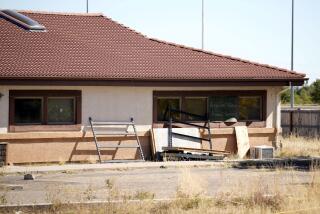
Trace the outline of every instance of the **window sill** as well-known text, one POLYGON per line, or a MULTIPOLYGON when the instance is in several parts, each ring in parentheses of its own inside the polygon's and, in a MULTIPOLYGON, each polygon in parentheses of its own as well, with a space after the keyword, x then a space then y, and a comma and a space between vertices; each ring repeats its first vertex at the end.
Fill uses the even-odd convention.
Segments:
MULTIPOLYGON (((16 132, 6 133, 0 134, 0 141, 7 142, 11 143, 16 141, 21 142, 31 142, 27 140, 38 140, 34 142, 42 142, 41 139, 59 139, 59 141, 64 140, 66 140, 66 142, 75 142, 75 140, 79 141, 86 140, 92 142, 93 140, 93 135, 91 131, 86 132, 80 131, 51 131, 53 132, 45 131, 33 131, 35 132, 30 131, 28 132, 16 132)), ((141 137, 148 137, 150 136, 150 132, 149 130, 147 131, 138 131, 138 136, 141 137)), ((121 135, 122 136, 116 135, 109 135, 103 138, 109 138, 113 140, 115 139, 119 140, 121 138, 128 138, 121 135)), ((133 136, 129 136, 130 139, 133 136)))
MULTIPOLYGON (((211 122, 210 125, 211 128, 226 128, 238 126, 246 126, 249 128, 265 128, 266 126, 266 121, 252 121, 240 122, 240 121, 238 122, 229 124, 224 122, 211 122)), ((165 125, 165 123, 161 122, 157 122, 153 123, 153 125, 154 128, 163 128, 165 125)), ((188 125, 177 123, 173 123, 173 127, 181 127, 186 128, 193 127, 188 125)), ((204 125, 205 122, 194 122, 194 124, 200 125, 204 125)))
POLYGON ((74 125, 10 125, 9 128, 9 132, 43 132, 60 131, 80 131, 81 129, 81 124, 76 124, 74 125))

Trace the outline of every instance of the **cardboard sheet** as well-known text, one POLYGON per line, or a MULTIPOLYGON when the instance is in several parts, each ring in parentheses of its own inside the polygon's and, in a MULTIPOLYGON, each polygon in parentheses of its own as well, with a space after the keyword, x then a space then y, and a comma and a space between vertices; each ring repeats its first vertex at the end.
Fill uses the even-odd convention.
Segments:
POLYGON ((249 140, 248 131, 246 126, 236 126, 235 129, 237 143, 238 153, 238 157, 242 159, 243 158, 245 157, 250 148, 249 140))
MULTIPOLYGON (((168 128, 154 128, 153 131, 154 140, 155 144, 155 152, 161 152, 163 151, 162 147, 168 147, 168 128)), ((186 138, 178 137, 173 137, 172 142, 172 146, 175 147, 179 147, 192 148, 201 149, 201 140, 194 140, 187 137, 186 138)), ((173 128, 172 130, 173 132, 187 135, 196 137, 200 137, 200 132, 198 128, 173 128)))

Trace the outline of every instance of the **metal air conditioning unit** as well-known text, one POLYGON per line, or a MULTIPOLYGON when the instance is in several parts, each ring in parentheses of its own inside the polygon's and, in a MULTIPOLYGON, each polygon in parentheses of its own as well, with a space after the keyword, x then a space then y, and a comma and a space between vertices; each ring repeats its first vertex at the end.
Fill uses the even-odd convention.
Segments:
POLYGON ((6 153, 7 147, 7 143, 1 142, 0 143, 0 167, 6 165, 6 155, 7 151, 6 153))
POLYGON ((259 146, 251 147, 250 150, 250 155, 251 159, 258 159, 273 158, 274 151, 274 147, 270 146, 262 145, 263 146, 259 146))

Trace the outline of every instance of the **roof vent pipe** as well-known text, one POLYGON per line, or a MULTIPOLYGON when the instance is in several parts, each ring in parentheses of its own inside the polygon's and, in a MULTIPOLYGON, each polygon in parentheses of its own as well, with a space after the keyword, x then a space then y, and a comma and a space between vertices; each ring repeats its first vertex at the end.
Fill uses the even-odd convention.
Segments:
POLYGON ((40 24, 36 21, 14 10, 10 10, 6 9, 7 10, 0 10, 0 16, 1 16, 14 23, 18 25, 27 30, 34 31, 44 31, 47 29, 42 25, 40 24))

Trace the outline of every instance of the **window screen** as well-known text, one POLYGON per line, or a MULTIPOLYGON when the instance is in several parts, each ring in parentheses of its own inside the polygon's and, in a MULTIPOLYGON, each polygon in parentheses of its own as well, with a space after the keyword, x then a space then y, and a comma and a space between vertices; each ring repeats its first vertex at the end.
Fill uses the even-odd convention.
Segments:
POLYGON ((48 98, 48 124, 66 124, 70 123, 71 124, 75 123, 75 111, 74 98, 48 98))
POLYGON ((242 120, 261 120, 261 97, 251 97, 247 96, 249 97, 239 97, 239 119, 242 120))
POLYGON ((209 98, 209 117, 211 121, 224 121, 233 117, 238 118, 238 101, 237 96, 212 96, 210 97, 209 98))
MULTIPOLYGON (((160 121, 166 121, 169 119, 168 116, 168 114, 166 118, 165 119, 165 114, 168 107, 172 108, 170 109, 180 110, 180 98, 157 98, 157 120, 160 121)), ((179 119, 179 114, 177 113, 172 113, 174 119, 179 119)))
POLYGON ((185 111, 189 113, 195 114, 203 117, 202 119, 198 117, 188 116, 186 116, 186 120, 193 121, 199 121, 203 120, 204 117, 205 119, 207 112, 207 98, 203 97, 204 98, 198 97, 186 97, 184 103, 185 111))
POLYGON ((168 106, 174 109, 181 110, 188 113, 200 116, 203 118, 186 114, 172 113, 174 119, 178 119, 183 121, 196 122, 201 122, 208 119, 213 122, 224 122, 231 118, 236 118, 239 122, 252 121, 263 121, 265 116, 264 108, 265 108, 265 91, 163 91, 165 92, 159 91, 154 95, 154 121, 166 121, 169 119, 164 117, 164 115, 168 106))
POLYGON ((41 124, 42 118, 42 99, 40 98, 18 98, 14 99, 14 122, 17 124, 41 124))

